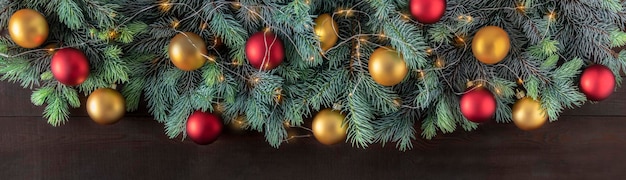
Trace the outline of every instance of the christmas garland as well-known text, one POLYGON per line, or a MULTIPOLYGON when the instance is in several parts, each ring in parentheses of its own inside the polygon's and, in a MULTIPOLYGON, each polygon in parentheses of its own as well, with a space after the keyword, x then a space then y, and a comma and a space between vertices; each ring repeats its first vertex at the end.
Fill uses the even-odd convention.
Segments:
POLYGON ((586 101, 601 101, 609 97, 621 80, 620 72, 626 71, 626 54, 612 50, 626 44, 626 16, 625 3, 618 0, 545 1, 531 0, 513 1, 467 0, 300 0, 192 1, 67 0, 47 1, 40 0, 8 1, 0 1, 0 21, 3 31, 0 41, 0 71, 3 80, 20 82, 23 87, 35 89, 30 100, 37 105, 47 104, 43 116, 54 126, 64 123, 70 118, 68 108, 81 106, 78 96, 79 91, 89 96, 85 105, 90 118, 102 125, 114 124, 123 118, 125 112, 136 110, 143 99, 148 102, 148 109, 157 121, 164 123, 168 137, 188 137, 198 144, 209 144, 217 140, 225 124, 240 129, 250 129, 265 133, 266 140, 275 147, 293 138, 311 136, 287 134, 289 128, 308 129, 320 143, 329 145, 346 142, 358 147, 366 147, 371 144, 395 142, 400 150, 410 149, 417 133, 414 124, 420 123, 422 137, 429 139, 440 133, 454 132, 458 127, 468 131, 478 128, 479 124, 493 120, 503 123, 512 122, 522 130, 535 130, 548 121, 556 121, 563 109, 582 105, 586 101), (312 121, 311 127, 303 126, 310 117, 312 121))

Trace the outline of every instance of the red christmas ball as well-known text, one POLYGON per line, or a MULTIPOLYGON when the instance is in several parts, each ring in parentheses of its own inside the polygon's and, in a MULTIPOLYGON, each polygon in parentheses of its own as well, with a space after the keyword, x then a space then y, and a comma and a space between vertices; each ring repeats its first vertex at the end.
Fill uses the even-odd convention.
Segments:
POLYGON ((613 93, 615 86, 615 77, 612 71, 608 67, 601 65, 596 64, 589 67, 583 71, 580 81, 580 87, 582 92, 586 95, 588 100, 597 101, 601 101, 609 97, 613 93))
POLYGON ((460 108, 463 115, 470 121, 478 123, 482 123, 492 119, 496 111, 497 104, 494 95, 488 90, 484 88, 480 87, 467 92, 461 97, 460 102, 460 108))
POLYGON ((411 15, 419 22, 425 24, 433 24, 439 21, 443 16, 446 10, 446 0, 410 0, 409 5, 411 15))
POLYGON ((213 114, 200 111, 196 111, 190 115, 187 121, 186 127, 186 131, 191 140, 200 145, 204 145, 209 144, 215 141, 221 133, 223 126, 221 121, 219 117, 213 114))
POLYGON ((262 70, 270 70, 275 68, 282 63, 285 57, 285 52, 282 40, 276 35, 270 32, 261 31, 254 34, 249 38, 246 44, 245 50, 246 56, 249 62, 254 68, 262 70))
POLYGON ((51 71, 55 79, 56 79, 63 84, 70 86, 74 86, 78 85, 82 83, 88 78, 90 69, 89 63, 86 56, 80 50, 72 48, 65 48, 57 51, 53 56, 51 62, 51 71))

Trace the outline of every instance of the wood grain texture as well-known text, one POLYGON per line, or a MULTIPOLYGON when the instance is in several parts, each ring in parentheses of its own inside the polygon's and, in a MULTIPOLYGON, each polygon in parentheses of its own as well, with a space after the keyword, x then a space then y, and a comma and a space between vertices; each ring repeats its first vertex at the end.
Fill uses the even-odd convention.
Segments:
POLYGON ((99 126, 80 113, 63 126, 53 128, 40 117, 42 108, 30 105, 30 92, 12 84, 0 83, 0 179, 539 179, 617 179, 626 176, 626 130, 625 93, 623 88, 608 101, 574 110, 569 110, 557 121, 531 132, 520 131, 511 124, 486 123, 474 132, 459 132, 439 135, 433 140, 417 139, 413 151, 399 152, 390 143, 385 147, 374 145, 367 149, 356 149, 347 144, 332 146, 321 145, 312 138, 298 139, 275 149, 268 145, 261 134, 255 133, 240 134, 226 133, 212 145, 198 146, 188 140, 168 139, 163 132, 163 125, 142 114, 145 110, 127 117, 117 124, 110 126, 99 126))

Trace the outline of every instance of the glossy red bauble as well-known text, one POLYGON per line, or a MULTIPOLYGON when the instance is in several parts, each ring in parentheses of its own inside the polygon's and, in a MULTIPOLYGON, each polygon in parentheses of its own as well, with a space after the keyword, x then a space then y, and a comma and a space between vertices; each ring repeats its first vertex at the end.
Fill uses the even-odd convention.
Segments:
POLYGON ((282 40, 276 35, 270 32, 261 31, 254 34, 250 37, 246 43, 245 52, 250 65, 257 69, 264 70, 270 70, 275 68, 281 64, 285 57, 285 52, 282 40))
POLYGON ((480 87, 469 91, 461 97, 460 102, 460 108, 463 115, 470 121, 478 123, 482 123, 492 119, 496 112, 497 105, 496 100, 493 94, 488 90, 484 88, 480 87))
POLYGON ((213 114, 200 111, 196 111, 190 115, 187 121, 186 127, 186 131, 191 140, 200 145, 204 145, 209 144, 213 142, 218 138, 222 131, 223 125, 219 117, 213 114))
POLYGON ((446 10, 446 0, 410 0, 409 5, 410 12, 414 19, 421 23, 426 24, 433 24, 438 22, 443 16, 446 10))
POLYGON ((64 84, 70 86, 74 86, 78 85, 82 83, 88 78, 90 69, 89 63, 84 53, 77 49, 71 48, 65 48, 57 51, 53 56, 51 62, 51 71, 55 79, 64 84))
POLYGON ((581 76, 580 83, 580 87, 582 92, 586 95, 588 100, 595 101, 601 101, 607 98, 614 92, 615 88, 615 77, 612 71, 608 67, 601 65, 596 64, 591 66, 584 70, 581 76))

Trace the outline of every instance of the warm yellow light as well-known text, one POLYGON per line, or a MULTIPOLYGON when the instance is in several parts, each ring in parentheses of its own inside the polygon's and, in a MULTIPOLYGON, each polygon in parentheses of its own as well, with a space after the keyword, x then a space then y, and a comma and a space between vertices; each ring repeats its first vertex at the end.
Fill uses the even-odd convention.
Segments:
POLYGON ((468 15, 459 15, 458 18, 459 20, 467 22, 471 22, 473 21, 473 17, 468 15))
POLYGON ((352 16, 354 14, 354 10, 350 9, 340 9, 335 13, 348 17, 352 16))
POLYGON ((118 32, 114 30, 110 30, 108 33, 109 39, 113 39, 117 38, 118 34, 118 32))
POLYGON ((548 16, 548 17, 550 21, 554 21, 555 20, 557 15, 554 11, 550 11, 547 16, 548 16))
POLYGON ((429 56, 433 54, 433 49, 429 47, 428 47, 425 52, 427 52, 425 53, 429 56))
POLYGON ((425 74, 423 70, 418 70, 418 77, 419 79, 423 79, 425 76, 425 74))
POLYGON ((169 0, 161 0, 159 4, 159 10, 161 10, 163 12, 168 12, 172 7, 172 6, 169 0))
POLYGON ((441 58, 439 56, 435 62, 435 66, 438 68, 443 68, 445 65, 445 61, 441 58))
POLYGON ((171 23, 171 25, 173 28, 177 28, 180 24, 181 23, 177 20, 173 20, 171 23))
POLYGON ((518 2, 516 5, 515 9, 517 9, 515 10, 521 13, 525 13, 526 11, 526 5, 525 7, 524 2, 518 2))
POLYGON ((405 14, 401 14, 401 16, 402 20, 407 21, 408 21, 412 18, 410 16, 405 14))

